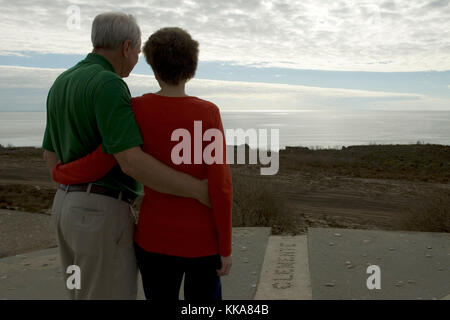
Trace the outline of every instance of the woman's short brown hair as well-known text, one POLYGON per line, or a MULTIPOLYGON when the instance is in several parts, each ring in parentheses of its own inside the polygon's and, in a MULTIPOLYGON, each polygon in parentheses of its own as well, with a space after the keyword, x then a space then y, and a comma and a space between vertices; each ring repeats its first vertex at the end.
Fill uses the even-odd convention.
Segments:
POLYGON ((198 58, 198 42, 192 39, 189 33, 182 29, 177 27, 169 27, 160 29, 151 35, 144 45, 143 50, 146 60, 151 66, 154 72, 160 79, 169 84, 176 85, 183 80, 188 80, 194 77, 197 66, 198 58))

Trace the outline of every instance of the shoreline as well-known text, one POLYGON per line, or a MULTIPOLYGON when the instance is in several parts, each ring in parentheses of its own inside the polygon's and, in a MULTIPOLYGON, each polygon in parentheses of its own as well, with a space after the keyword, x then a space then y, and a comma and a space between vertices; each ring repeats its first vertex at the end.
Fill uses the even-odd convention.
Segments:
MULTIPOLYGON (((279 130, 279 144, 282 149, 289 147, 305 147, 319 149, 331 148, 336 149, 358 145, 371 145, 414 144, 418 142, 431 144, 450 145, 450 111, 443 111, 391 110, 387 111, 373 110, 361 110, 339 109, 334 108, 321 113, 319 109, 312 112, 272 112, 266 112, 228 111, 222 110, 222 120, 225 130, 247 129, 266 129, 269 135, 272 129, 279 130)), ((46 123, 45 112, 13 113, 3 114, 0 132, 0 144, 16 147, 29 146, 40 147, 46 123)), ((226 138, 229 144, 237 143, 230 138, 226 138)), ((257 140, 251 143, 252 147, 257 147, 257 140)))
MULTIPOLYGON (((332 146, 316 145, 287 145, 280 147, 279 151, 284 151, 287 149, 299 149, 322 150, 340 150, 348 148, 360 147, 377 146, 400 146, 423 145, 429 145, 446 147, 450 147, 450 143, 448 144, 443 144, 431 142, 427 142, 424 140, 417 140, 416 142, 406 143, 383 143, 371 142, 363 144, 339 145, 332 146)), ((38 145, 23 145, 25 146, 14 145, 10 143, 4 144, 0 143, 0 150, 4 149, 19 148, 29 148, 42 149, 42 146, 38 145)), ((245 146, 250 147, 247 143, 239 145, 234 144, 234 145, 227 144, 227 147, 243 147, 245 146)), ((250 149, 254 150, 258 148, 251 148, 250 149)))

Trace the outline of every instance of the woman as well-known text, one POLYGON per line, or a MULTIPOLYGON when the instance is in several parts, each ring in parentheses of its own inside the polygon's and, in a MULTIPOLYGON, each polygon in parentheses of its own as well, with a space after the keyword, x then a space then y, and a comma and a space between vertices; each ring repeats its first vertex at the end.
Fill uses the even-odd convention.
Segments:
MULTIPOLYGON (((184 274, 184 295, 186 300, 221 300, 221 287, 220 276, 228 274, 231 267, 231 227, 232 187, 229 167, 226 163, 226 144, 219 109, 213 103, 185 94, 185 83, 195 75, 198 58, 198 43, 185 31, 179 28, 164 28, 151 35, 142 49, 162 90, 132 99, 132 107, 144 141, 143 150, 164 163, 198 178, 208 179, 212 209, 195 200, 160 193, 146 187, 140 211, 138 225, 134 239, 136 256, 141 273, 146 299, 178 299, 182 278, 184 274), (203 132, 212 129, 221 134, 214 136, 214 145, 219 147, 214 149, 215 164, 204 159, 207 150, 211 151, 209 141, 198 140, 199 123, 203 132), (199 158, 204 160, 198 164, 199 158), (183 140, 179 142, 181 135, 183 140)), ((115 164, 114 157, 101 152, 101 146, 95 152, 83 158, 65 165, 58 164, 52 173, 55 181, 66 184, 84 183, 96 180, 109 171, 115 164)))

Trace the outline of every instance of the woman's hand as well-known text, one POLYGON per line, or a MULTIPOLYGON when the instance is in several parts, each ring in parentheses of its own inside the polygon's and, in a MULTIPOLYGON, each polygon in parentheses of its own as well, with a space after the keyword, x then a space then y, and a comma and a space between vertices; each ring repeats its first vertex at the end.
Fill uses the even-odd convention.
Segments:
POLYGON ((229 274, 232 264, 232 257, 231 255, 227 257, 225 257, 221 256, 221 260, 222 266, 220 270, 216 270, 218 276, 224 276, 229 274))

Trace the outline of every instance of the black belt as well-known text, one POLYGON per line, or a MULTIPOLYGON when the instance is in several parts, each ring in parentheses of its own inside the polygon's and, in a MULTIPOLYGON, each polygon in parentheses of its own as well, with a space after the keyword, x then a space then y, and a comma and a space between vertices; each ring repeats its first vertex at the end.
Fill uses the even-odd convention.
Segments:
MULTIPOLYGON (((103 195, 122 200, 130 204, 132 204, 135 198, 135 196, 129 192, 114 190, 110 189, 106 187, 94 184, 91 184, 90 194, 91 193, 103 195)), ((85 184, 69 185, 60 184, 59 189, 69 192, 87 192, 89 184, 85 184)))

